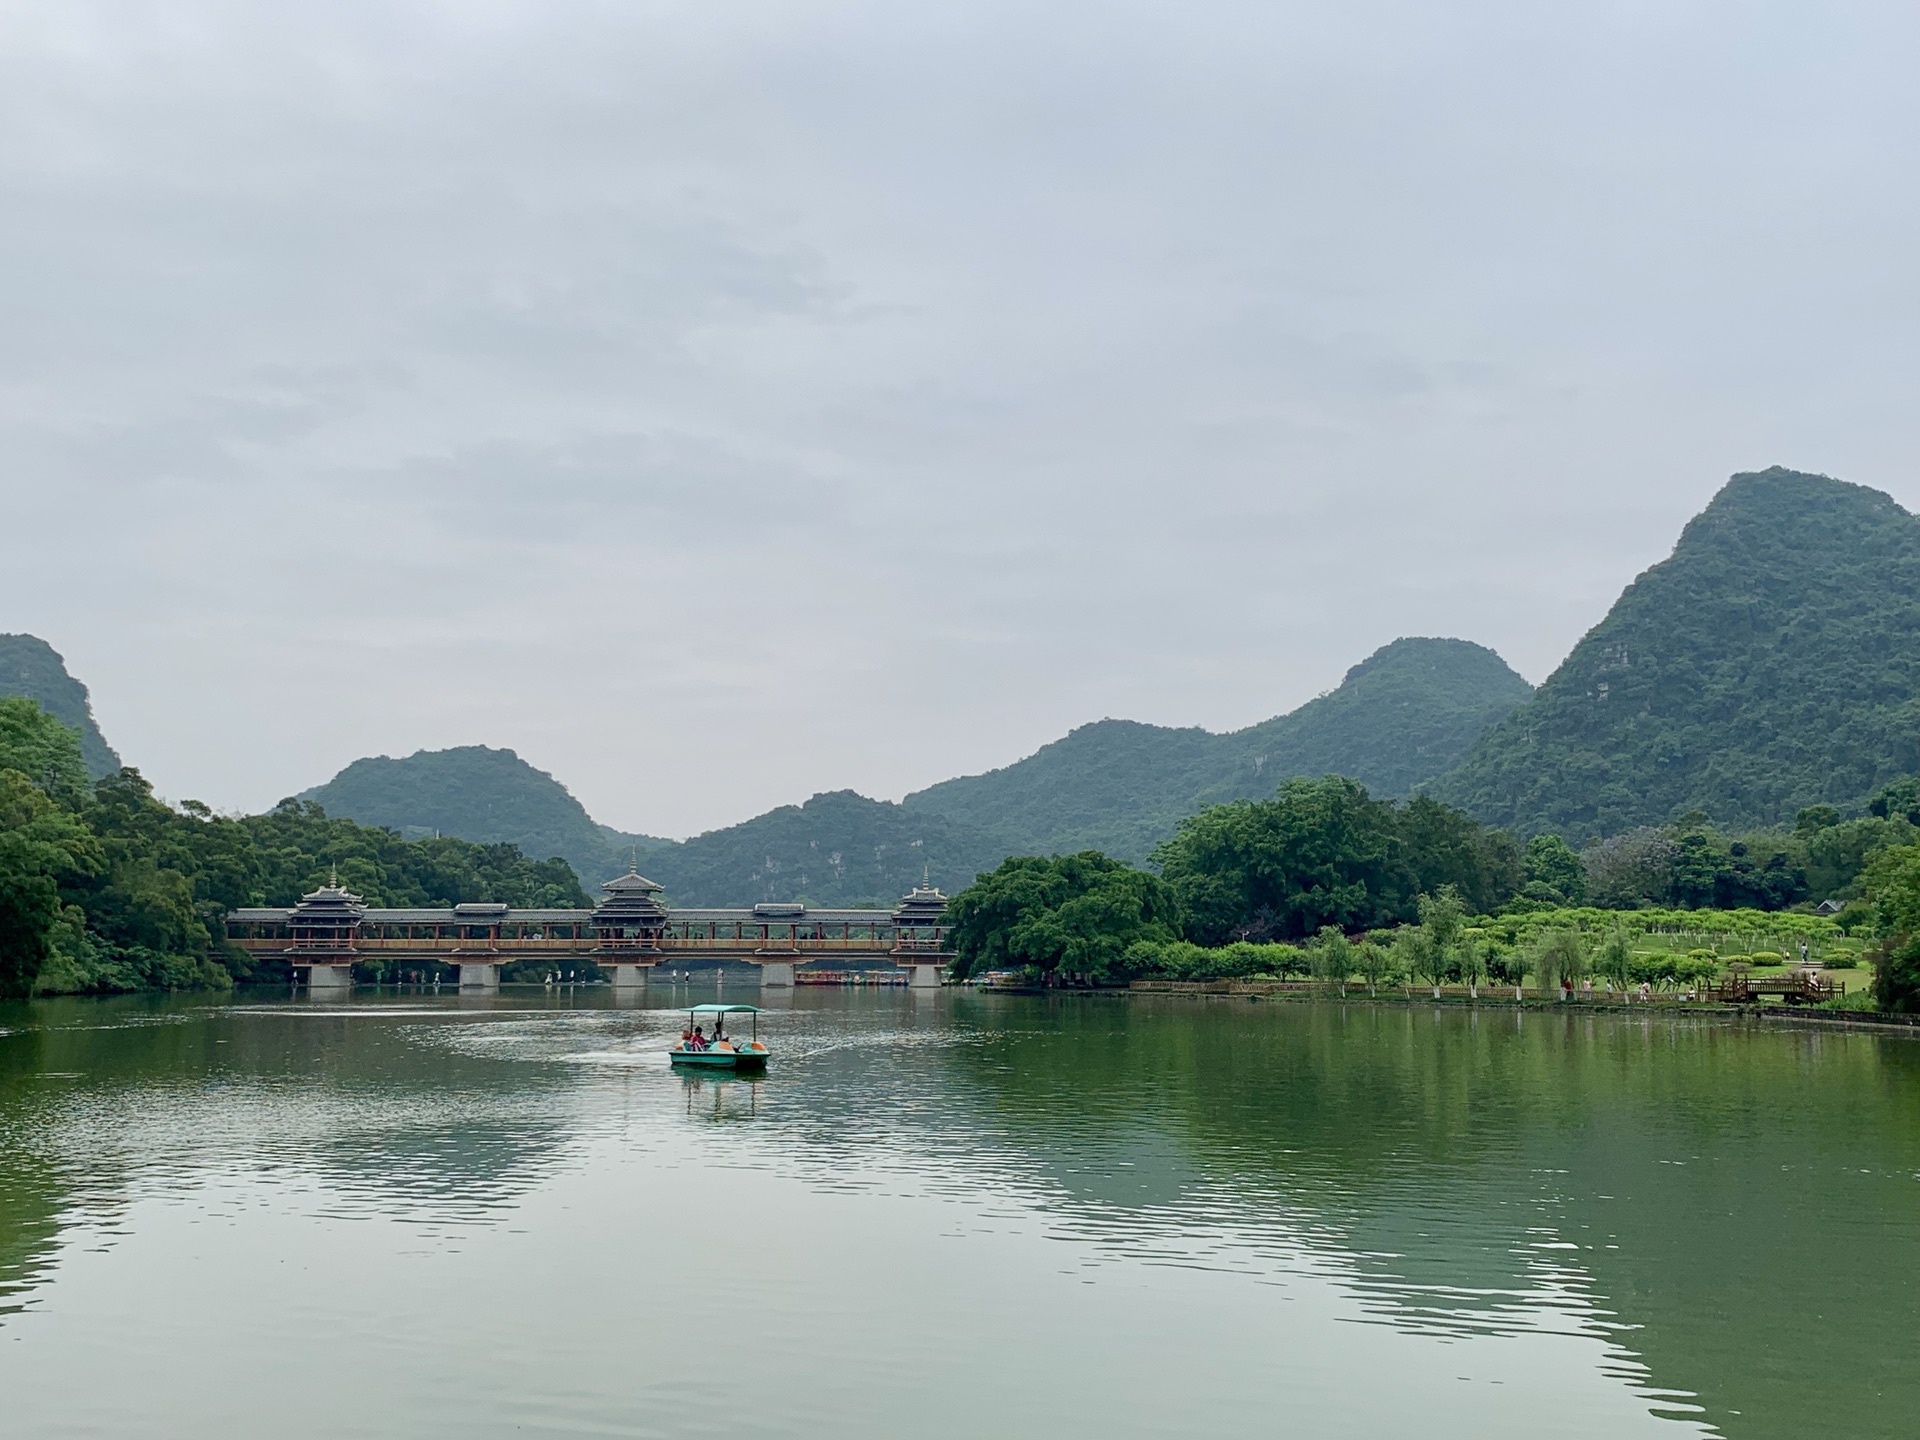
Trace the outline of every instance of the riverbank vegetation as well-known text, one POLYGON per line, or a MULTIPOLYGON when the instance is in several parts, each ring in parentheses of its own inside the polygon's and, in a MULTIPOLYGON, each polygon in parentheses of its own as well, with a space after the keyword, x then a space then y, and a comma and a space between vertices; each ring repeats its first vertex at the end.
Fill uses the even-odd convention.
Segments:
POLYGON ((225 817, 196 802, 164 804, 137 770, 122 768, 93 783, 83 763, 78 732, 53 719, 31 700, 0 697, 0 996, 227 987, 254 974, 248 957, 224 944, 224 912, 245 905, 288 905, 333 878, 374 905, 442 905, 464 900, 492 900, 531 906, 583 906, 588 902, 564 860, 529 861, 516 847, 446 839, 402 840, 395 832, 328 817, 318 805, 289 800, 262 816, 225 817))
POLYGON ((1531 985, 1541 992, 1592 981, 1604 994, 1633 987, 1701 992, 1735 968, 1758 974, 1804 961, 1853 970, 1869 952, 1880 961, 1874 995, 1885 1009, 1920 1005, 1920 786, 1907 781, 1883 791, 1864 815, 1849 818, 1826 806, 1803 813, 1793 831, 1727 836, 1693 815, 1670 827, 1644 828, 1577 851, 1557 836, 1536 836, 1525 845, 1425 796, 1403 804, 1378 800, 1349 778, 1284 783, 1273 799, 1212 806, 1185 820, 1142 871, 1100 854, 1010 859, 954 899, 956 970, 962 977, 997 970, 1104 985, 1136 981, 1315 978, 1339 986, 1531 985), (1831 903, 1813 914, 1814 878, 1831 903))

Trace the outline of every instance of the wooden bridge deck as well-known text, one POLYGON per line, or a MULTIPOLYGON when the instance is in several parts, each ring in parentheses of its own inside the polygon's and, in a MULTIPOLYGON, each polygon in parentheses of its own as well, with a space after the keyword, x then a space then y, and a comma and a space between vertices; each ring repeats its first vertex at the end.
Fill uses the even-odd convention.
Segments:
POLYGON ((1836 983, 1813 971, 1797 970, 1775 975, 1757 976, 1735 972, 1707 991, 1709 998, 1724 1003, 1752 1003, 1766 996, 1781 996, 1786 1004, 1817 1003, 1835 998, 1842 992, 1836 983))

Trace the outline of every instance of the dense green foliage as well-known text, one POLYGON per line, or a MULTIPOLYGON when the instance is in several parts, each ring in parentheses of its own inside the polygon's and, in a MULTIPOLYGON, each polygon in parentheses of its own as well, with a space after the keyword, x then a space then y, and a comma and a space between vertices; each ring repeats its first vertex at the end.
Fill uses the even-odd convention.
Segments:
POLYGON ((1289 780, 1270 801, 1242 800, 1207 808, 1183 821, 1174 837, 1157 849, 1154 860, 1183 903, 1188 938, 1204 943, 1303 938, 1329 924, 1351 932, 1414 917, 1419 895, 1455 885, 1473 908, 1487 911, 1504 903, 1520 884, 1521 856, 1511 839, 1423 796, 1403 806, 1371 797, 1357 781, 1332 775, 1319 780, 1289 780))
POLYGON ((120 761, 95 722, 87 687, 68 673, 62 656, 41 638, 26 634, 0 634, 0 697, 23 697, 36 701, 47 712, 80 734, 80 751, 85 770, 93 778, 100 778, 120 768, 120 761))
POLYGON ((618 832, 595 823, 577 799, 555 777, 530 765, 510 749, 469 746, 420 752, 404 758, 372 757, 356 760, 323 785, 304 792, 299 798, 319 803, 328 814, 394 830, 407 840, 447 835, 484 844, 512 844, 528 856, 564 858, 589 888, 626 870, 631 860, 669 846, 672 842, 618 832))
POLYGON ((1419 919, 1441 953, 1453 955, 1468 906, 1498 906, 1520 882, 1520 854, 1511 840, 1425 798, 1404 805, 1373 799, 1357 781, 1331 776, 1286 782, 1273 799, 1214 805, 1189 818, 1156 853, 1159 877, 1098 853, 1009 859, 955 897, 950 908, 959 975, 1006 967, 1076 974, 1104 983, 1153 975, 1202 978, 1311 968, 1297 947, 1273 943, 1321 934, 1318 944, 1356 962, 1341 933, 1419 919))
POLYGON ((1585 900, 1603 908, 1624 910, 1651 907, 1781 910, 1812 901, 1853 901, 1860 897, 1863 873, 1873 854, 1886 847, 1914 843, 1920 832, 1902 813, 1841 818, 1836 807, 1820 806, 1802 812, 1792 830, 1766 829, 1729 833, 1712 826, 1697 811, 1671 826, 1642 826, 1591 844, 1577 856, 1556 836, 1537 836, 1527 845, 1526 882, 1513 905, 1518 908, 1554 908, 1585 900))
POLYGON ((263 816, 221 817, 194 801, 173 808, 159 801, 136 769, 121 769, 92 785, 75 783, 81 737, 34 705, 0 700, 0 994, 223 987, 252 974, 248 957, 224 945, 224 914, 239 905, 290 905, 334 876, 373 905, 448 905, 459 901, 496 900, 526 906, 584 906, 587 898, 564 860, 530 861, 511 845, 481 845, 449 838, 408 842, 390 831, 327 816, 317 804, 289 800, 263 816))
POLYGON ((1298 946, 1276 943, 1235 942, 1220 946, 1206 946, 1184 940, 1137 940, 1128 946, 1119 964, 1105 977, 1117 981, 1152 979, 1191 982, 1264 978, 1296 978, 1311 972, 1313 952, 1298 946))
POLYGON ((1228 735, 1110 720, 1083 726, 1018 763, 990 773, 947 781, 906 797, 909 809, 947 816, 991 833, 1018 853, 1070 852, 1093 848, 1138 864, 1201 804, 1268 796, 1286 778, 1337 773, 1356 777, 1374 793, 1398 798, 1457 763, 1477 736, 1531 693, 1528 685, 1491 651, 1463 640, 1407 638, 1395 641, 1350 670, 1339 688, 1279 717, 1228 735))
POLYGON ((84 761, 78 732, 56 721, 35 701, 22 697, 0 697, 0 763, 49 795, 70 805, 78 803, 91 783, 84 761))
POLYGON ((1671 557, 1638 578, 1532 698, 1481 737, 1462 766, 1431 786, 1431 793, 1524 836, 1551 831, 1578 842, 1672 821, 1696 809, 1723 826, 1783 825, 1808 806, 1856 808, 1881 786, 1920 767, 1920 522, 1879 491, 1778 468, 1735 477, 1684 531, 1671 557))
POLYGON ((1885 849, 1876 855, 1870 865, 1867 878, 1873 894, 1878 927, 1883 938, 1876 964, 1874 999, 1882 1009, 1903 1013, 1920 1012, 1920 843, 1885 849))
POLYGON ((29 994, 54 950, 54 942, 64 919, 60 884, 97 874, 104 862, 97 842, 82 823, 18 770, 0 766, 0 998, 18 998, 29 994))
POLYGON ((1582 903, 1586 897, 1585 873, 1579 855, 1558 835, 1535 835, 1527 844, 1523 861, 1523 897, 1529 901, 1553 906, 1582 903))
POLYGON ((1128 947, 1140 942, 1170 942, 1178 934, 1178 903, 1171 888, 1163 880, 1093 851, 1069 856, 1010 858, 955 897, 950 907, 956 976, 1018 967, 1109 982, 1132 977, 1124 964, 1128 947))

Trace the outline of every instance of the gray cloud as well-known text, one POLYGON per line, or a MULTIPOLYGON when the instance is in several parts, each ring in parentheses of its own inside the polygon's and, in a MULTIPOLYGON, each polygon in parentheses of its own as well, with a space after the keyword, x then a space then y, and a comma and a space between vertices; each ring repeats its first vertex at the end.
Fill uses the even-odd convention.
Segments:
POLYGON ((1783 462, 1882 486, 1912 504, 1920 361, 1911 6, 1379 4, 903 8, 862 2, 698 6, 81 4, 0 19, 0 479, 10 539, 4 626, 46 634, 89 682, 113 740, 169 793, 257 807, 365 753, 478 741, 520 747, 616 824, 683 834, 840 784, 884 795, 1005 760, 1100 714, 1225 727, 1290 708, 1398 633, 1457 633, 1487 642, 1537 680, 1732 470, 1783 462), (339 683, 290 685, 313 655, 339 683))

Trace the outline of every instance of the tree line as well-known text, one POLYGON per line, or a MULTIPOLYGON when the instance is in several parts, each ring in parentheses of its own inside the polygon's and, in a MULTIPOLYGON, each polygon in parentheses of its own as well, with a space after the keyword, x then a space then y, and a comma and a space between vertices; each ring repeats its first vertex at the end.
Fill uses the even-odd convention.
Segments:
POLYGON ((43 993, 104 993, 150 989, 227 988, 237 981, 266 978, 247 956, 224 941, 224 915, 233 907, 290 905, 337 875, 339 883, 376 906, 442 906, 472 899, 538 907, 584 907, 589 903, 565 860, 531 860, 510 844, 483 845, 455 839, 402 840, 395 832, 327 816, 320 806, 289 799, 261 816, 221 816, 197 801, 164 804, 137 770, 125 767, 94 784, 81 761, 79 733, 55 720, 30 698, 0 698, 0 998, 43 993))
MULTIPOLYGON (((1720 965, 1710 949, 1653 957, 1634 953, 1627 915, 1654 907, 1777 914, 1777 929, 1799 920, 1817 891, 1848 902, 1837 925, 1863 927, 1884 937, 1882 981, 1899 968, 1888 956, 1913 950, 1905 968, 1920 973, 1920 926, 1920 782, 1903 782, 1881 793, 1865 815, 1849 819, 1825 806, 1803 812, 1792 831, 1724 835, 1694 814, 1667 828, 1638 830, 1577 852, 1557 835, 1536 836, 1526 844, 1425 796, 1403 804, 1375 799, 1355 780, 1288 780, 1271 799, 1210 806, 1187 818, 1141 870, 1096 852, 1010 858, 953 899, 950 914, 960 976, 1010 968, 1113 984, 1151 976, 1202 979, 1305 972, 1330 980, 1504 982, 1598 976, 1606 985, 1700 983, 1720 965), (1617 914, 1620 921, 1597 927, 1583 920, 1517 929, 1528 916, 1564 915, 1574 905, 1617 914)), ((1901 1009, 1897 984, 1882 1002, 1901 1009)))

